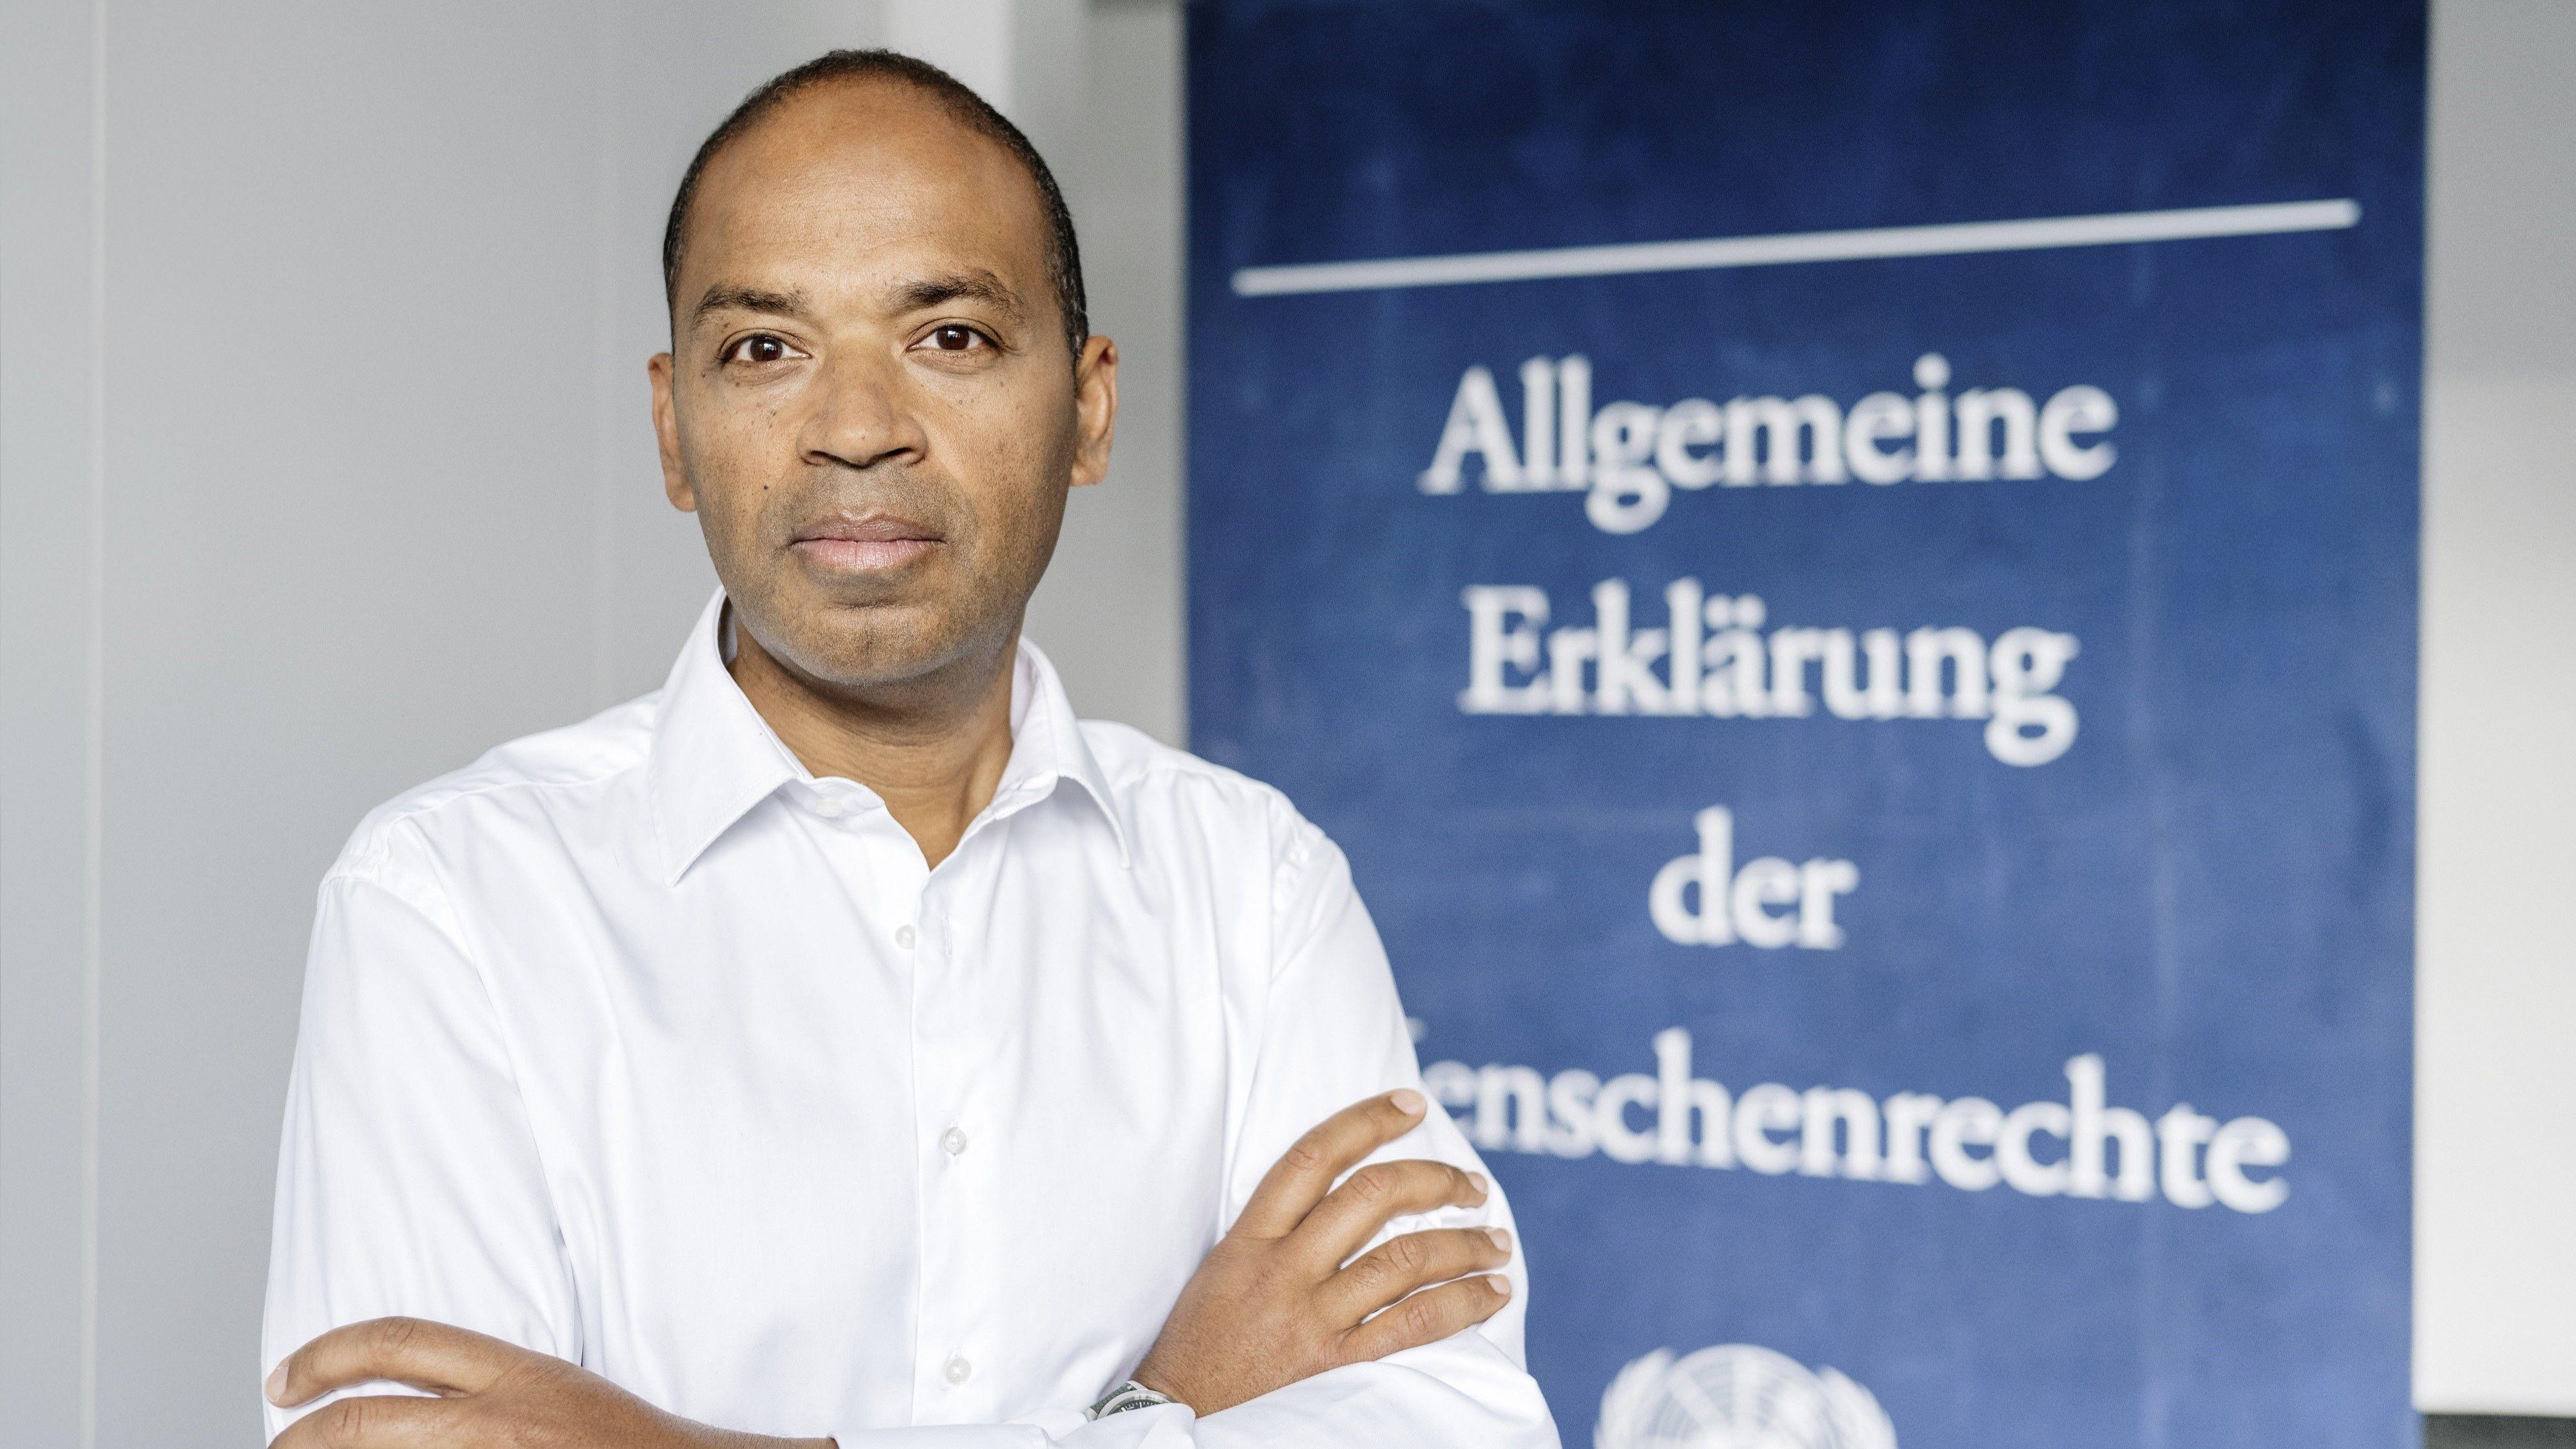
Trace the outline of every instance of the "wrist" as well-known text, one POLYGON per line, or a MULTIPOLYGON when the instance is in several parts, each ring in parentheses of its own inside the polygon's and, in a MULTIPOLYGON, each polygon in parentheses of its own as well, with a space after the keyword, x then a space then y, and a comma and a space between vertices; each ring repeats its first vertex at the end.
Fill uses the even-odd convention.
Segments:
POLYGON ((1177 1403, 1187 1403, 1185 1377, 1172 1373, 1166 1360, 1165 1345, 1158 1342, 1126 1380, 1177 1403))

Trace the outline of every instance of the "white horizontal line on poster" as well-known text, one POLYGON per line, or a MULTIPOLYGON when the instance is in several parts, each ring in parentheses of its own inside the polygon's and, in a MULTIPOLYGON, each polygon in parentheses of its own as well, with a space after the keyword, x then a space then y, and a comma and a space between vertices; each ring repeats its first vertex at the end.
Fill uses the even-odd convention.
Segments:
POLYGON ((1242 268, 1231 279, 1236 294, 1251 297, 1749 267, 1827 261, 1937 256, 2344 229, 2357 225, 2361 209, 2351 198, 1976 222, 1242 268))

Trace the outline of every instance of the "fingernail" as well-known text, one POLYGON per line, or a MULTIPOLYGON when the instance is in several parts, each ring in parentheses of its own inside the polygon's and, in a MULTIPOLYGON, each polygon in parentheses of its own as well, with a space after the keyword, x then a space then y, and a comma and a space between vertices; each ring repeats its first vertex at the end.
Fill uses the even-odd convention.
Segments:
POLYGON ((286 1362, 281 1360, 264 1382, 264 1395, 271 1404, 281 1407, 286 1406, 285 1394, 288 1374, 286 1362))
POLYGON ((1498 1297, 1507 1299, 1511 1296, 1512 1288, 1508 1279, 1500 1275, 1491 1275, 1486 1280, 1489 1286, 1498 1297))
POLYGON ((1490 1194, 1490 1185, 1487 1178, 1482 1173, 1469 1173, 1468 1178, 1480 1199, 1490 1194))
POLYGON ((1488 1228, 1485 1233, 1497 1249, 1509 1252, 1511 1245, 1511 1236, 1508 1231, 1498 1228, 1488 1228))
POLYGON ((1425 1112, 1427 1105, 1425 1098, 1418 1092, 1411 1089, 1398 1089, 1388 1095, 1388 1101, 1400 1112, 1408 1116, 1419 1116, 1425 1112))

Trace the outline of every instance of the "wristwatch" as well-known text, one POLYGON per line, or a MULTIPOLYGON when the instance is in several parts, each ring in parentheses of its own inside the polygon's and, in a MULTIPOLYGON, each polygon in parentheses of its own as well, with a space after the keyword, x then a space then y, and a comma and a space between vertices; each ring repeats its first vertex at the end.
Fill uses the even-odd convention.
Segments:
POLYGON ((1116 1413, 1171 1404, 1176 1401, 1131 1379, 1115 1387, 1089 1408, 1088 1418, 1097 1420, 1116 1413))

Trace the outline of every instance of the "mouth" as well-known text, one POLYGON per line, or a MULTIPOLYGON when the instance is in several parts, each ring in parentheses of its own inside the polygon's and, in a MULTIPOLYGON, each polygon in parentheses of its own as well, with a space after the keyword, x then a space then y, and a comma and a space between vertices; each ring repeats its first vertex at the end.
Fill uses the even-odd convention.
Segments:
POLYGON ((934 528, 879 511, 858 515, 837 515, 813 521, 800 529, 790 546, 793 552, 810 564, 835 574, 872 574, 895 570, 929 555, 945 542, 941 534, 934 528))

